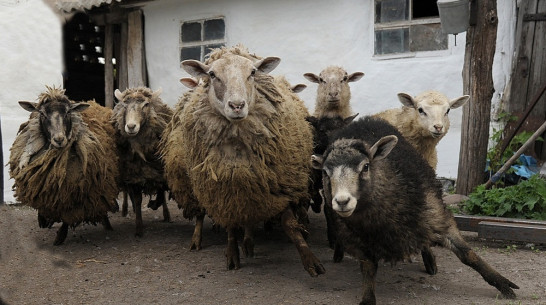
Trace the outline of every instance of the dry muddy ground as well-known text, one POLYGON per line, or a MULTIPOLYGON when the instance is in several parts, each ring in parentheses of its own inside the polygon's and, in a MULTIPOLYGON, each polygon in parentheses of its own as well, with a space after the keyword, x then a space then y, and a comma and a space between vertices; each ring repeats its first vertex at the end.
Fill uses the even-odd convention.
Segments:
MULTIPOLYGON (((38 228, 36 211, 25 207, 10 205, 0 205, 0 298, 4 304, 358 304, 361 293, 359 263, 348 256, 340 263, 332 263, 333 250, 328 247, 323 215, 311 212, 310 241, 311 248, 327 269, 325 274, 313 279, 303 269, 296 249, 278 226, 267 232, 261 228, 256 229, 254 258, 241 258, 241 270, 226 270, 224 254, 227 233, 213 231, 211 222, 207 219, 203 232, 203 249, 197 252, 189 250, 193 223, 184 219, 175 204, 170 204, 172 223, 162 222, 162 212, 144 209, 145 234, 141 239, 134 236, 134 214, 123 218, 119 212, 110 216, 114 231, 106 231, 100 226, 84 225, 70 231, 64 245, 52 246, 59 223, 48 229, 38 228)), ((426 274, 419 256, 412 263, 380 264, 376 286, 377 304, 546 304, 546 247, 503 241, 484 241, 472 233, 464 232, 465 238, 482 257, 502 274, 520 286, 517 300, 504 299, 473 270, 460 262, 453 253, 441 248, 435 248, 439 273, 433 276, 426 274)))

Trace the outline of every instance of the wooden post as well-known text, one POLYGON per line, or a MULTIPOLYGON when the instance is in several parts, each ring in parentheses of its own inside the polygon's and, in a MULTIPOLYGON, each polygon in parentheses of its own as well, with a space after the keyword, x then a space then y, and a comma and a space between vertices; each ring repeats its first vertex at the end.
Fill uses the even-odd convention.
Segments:
POLYGON ((468 27, 466 39, 465 61, 463 72, 463 78, 464 94, 470 95, 471 99, 463 108, 460 154, 456 187, 456 193, 466 195, 472 192, 474 188, 484 182, 484 174, 486 163, 490 121, 491 100, 494 92, 492 76, 492 65, 495 51, 498 19, 497 14, 497 0, 470 0, 474 2, 471 7, 476 10, 476 25, 468 27))
POLYGON ((128 13, 128 22, 127 61, 128 83, 129 87, 145 86, 145 76, 144 53, 143 31, 142 14, 142 10, 136 10, 128 13))
POLYGON ((128 88, 128 79, 127 62, 127 58, 128 24, 125 22, 121 23, 120 47, 120 54, 118 60, 118 89, 122 91, 128 88))
POLYGON ((105 24, 105 40, 104 44, 105 70, 105 107, 112 108, 114 107, 114 72, 112 60, 113 58, 113 24, 105 24))

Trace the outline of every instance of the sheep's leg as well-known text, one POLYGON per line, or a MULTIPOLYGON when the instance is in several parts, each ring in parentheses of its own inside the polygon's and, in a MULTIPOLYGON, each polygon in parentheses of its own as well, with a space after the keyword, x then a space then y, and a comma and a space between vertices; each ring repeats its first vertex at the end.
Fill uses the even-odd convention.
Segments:
POLYGON ((237 269, 241 268, 240 267, 240 259, 238 246, 236 234, 237 228, 233 227, 229 227, 227 230, 228 236, 228 242, 226 250, 225 255, 227 259, 227 270, 237 269))
POLYGON ((334 213, 335 213, 329 205, 325 204, 324 207, 324 213, 326 221, 327 229, 327 236, 330 248, 335 249, 336 243, 336 224, 335 217, 334 213))
POLYGON ((520 288, 515 284, 501 275, 478 256, 464 240, 456 226, 453 220, 446 237, 448 240, 447 244, 450 248, 463 263, 471 267, 475 270, 491 285, 495 287, 507 298, 512 299, 516 298, 516 294, 511 288, 518 289, 520 288))
POLYGON ((122 211, 122 216, 125 217, 128 215, 128 194, 127 192, 123 192, 123 196, 122 211))
POLYGON ((334 248, 334 252, 333 259, 334 263, 338 263, 342 261, 344 256, 344 249, 343 245, 340 240, 336 240, 334 248))
POLYGON ((245 226, 244 229, 244 236, 242 249, 243 253, 247 258, 252 257, 254 257, 254 244, 253 231, 253 227, 251 226, 245 226))
MULTIPOLYGON (((154 210, 156 210, 160 205, 162 206, 163 216, 163 221, 166 222, 171 222, 170 213, 167 204, 166 196, 165 195, 165 191, 162 189, 158 189, 156 198, 155 203, 156 206, 154 210)), ((152 200, 148 205, 149 208, 151 203, 152 205, 152 200)))
POLYGON ((426 272, 431 275, 433 275, 437 273, 438 269, 436 264, 436 260, 434 254, 433 255, 431 248, 428 246, 424 246, 421 252, 421 253, 424 265, 425 265, 426 272))
POLYGON ((133 207, 135 211, 135 217, 136 229, 135 236, 140 237, 144 236, 143 235, 143 229, 142 210, 141 206, 142 202, 142 193, 139 188, 135 187, 130 187, 128 193, 129 191, 129 196, 131 200, 133 207))
POLYGON ((49 221, 46 217, 42 216, 38 211, 38 219, 39 227, 42 228, 51 228, 53 224, 53 222, 49 221))
POLYGON ((205 215, 205 213, 200 213, 202 214, 197 215, 194 229, 194 232, 192 236, 192 239, 190 247, 190 251, 193 250, 201 250, 202 235, 202 231, 205 215))
POLYGON ((106 213, 103 217, 101 222, 105 230, 109 231, 113 231, 113 228, 109 220, 109 218, 107 214, 106 213))
POLYGON ((58 231, 57 230, 56 237, 54 243, 55 246, 61 245, 65 240, 67 236, 68 232, 68 224, 64 222, 63 222, 61 226, 58 231))
POLYGON ((291 240, 296 246, 300 255, 304 268, 311 276, 315 277, 326 272, 319 259, 311 252, 308 245, 303 236, 301 231, 304 230, 303 226, 297 222, 292 210, 289 206, 282 214, 281 218, 282 226, 285 232, 291 240))
POLYGON ((360 268, 362 273, 363 279, 363 296, 360 305, 376 305, 375 288, 375 279, 377 271, 378 266, 378 262, 366 258, 360 260, 360 268))

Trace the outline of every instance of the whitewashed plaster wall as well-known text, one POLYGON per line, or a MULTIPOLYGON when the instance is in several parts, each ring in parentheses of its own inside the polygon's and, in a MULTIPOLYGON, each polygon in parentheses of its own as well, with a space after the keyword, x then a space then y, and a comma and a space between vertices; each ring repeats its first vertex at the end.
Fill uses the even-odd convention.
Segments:
MULTIPOLYGON (((227 45, 241 43, 257 54, 263 56, 278 56, 283 60, 273 74, 284 74, 292 84, 305 83, 309 87, 300 94, 312 112, 316 93, 316 85, 307 81, 302 75, 307 72, 318 73, 328 65, 340 65, 350 72, 361 71, 366 74, 360 81, 351 84, 353 109, 361 115, 373 114, 382 110, 400 106, 396 94, 403 91, 414 96, 425 90, 434 89, 441 91, 451 98, 462 95, 462 72, 465 48, 465 33, 458 34, 456 46, 453 34, 449 36, 449 50, 417 53, 410 57, 394 58, 374 57, 374 14, 373 1, 349 0, 339 1, 317 0, 289 1, 243 0, 223 1, 219 0, 199 1, 183 1, 163 0, 153 2, 145 6, 147 59, 151 88, 163 87, 163 98, 172 105, 186 89, 177 80, 188 75, 179 66, 179 39, 181 22, 217 16, 225 16, 227 45)), ((461 109, 450 112, 452 124, 451 130, 438 146, 439 162, 437 171, 439 176, 456 177, 460 142, 461 109)), ((511 47, 510 27, 499 26, 499 60, 502 64, 496 64, 497 84, 501 93, 508 77, 510 64, 506 62, 511 47)), ((511 23, 512 14, 505 8, 513 5, 506 1, 499 1, 499 14, 502 22, 511 23)))
MULTIPOLYGON (((0 57, 2 61, 2 73, 0 73, 0 110, 2 134, 4 165, 9 161, 9 150, 15 138, 16 133, 21 123, 28 119, 29 113, 19 106, 18 101, 23 100, 35 101, 40 93, 44 91, 46 85, 62 87, 62 37, 61 22, 55 13, 45 4, 39 0, 20 1, 16 0, 8 1, 0 1, 0 57)), ((4 166, 4 201, 14 201, 12 190, 13 180, 9 178, 8 167, 4 166)))

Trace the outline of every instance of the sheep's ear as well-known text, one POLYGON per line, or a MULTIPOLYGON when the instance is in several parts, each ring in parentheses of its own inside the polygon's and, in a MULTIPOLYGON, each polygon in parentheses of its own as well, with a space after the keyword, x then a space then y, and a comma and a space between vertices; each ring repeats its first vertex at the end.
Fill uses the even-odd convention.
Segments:
POLYGON ((398 142, 398 138, 394 135, 388 135, 390 136, 385 136, 378 140, 370 149, 370 154, 372 159, 375 160, 379 160, 384 158, 390 153, 397 143, 398 142))
POLYGON ((320 81, 320 77, 313 73, 305 73, 303 76, 308 80, 311 82, 315 83, 319 83, 320 81))
POLYGON ((398 93, 398 95, 397 95, 400 102, 405 106, 411 107, 415 107, 415 102, 412 96, 408 94, 404 93, 398 93))
POLYGON ((353 115, 348 117, 343 120, 344 124, 347 125, 351 123, 359 114, 360 113, 357 113, 353 115))
POLYGON ((259 70, 264 73, 268 73, 274 70, 279 64, 281 59, 277 57, 267 57, 258 61, 254 64, 255 68, 259 70))
POLYGON ((307 85, 303 84, 298 84, 296 85, 291 87, 291 91, 295 93, 299 93, 303 91, 306 87, 307 89, 307 85))
POLYGON ((191 89, 192 89, 198 86, 198 81, 192 78, 181 78, 180 81, 183 85, 191 89))
POLYGON ((450 105, 450 109, 455 109, 460 107, 467 103, 469 101, 470 97, 469 95, 464 95, 460 97, 454 99, 449 102, 450 105))
POLYGON ((80 112, 90 107, 90 104, 81 102, 83 103, 76 103, 71 105, 71 111, 76 112, 80 112))
POLYGON ((33 102, 25 101, 18 101, 19 105, 24 109, 30 112, 38 111, 37 106, 38 104, 33 102))
POLYGON ((116 89, 114 93, 115 97, 119 100, 117 101, 122 101, 123 97, 123 96, 122 92, 118 89, 116 89))
POLYGON ((362 72, 354 72, 348 76, 348 82, 354 82, 360 80, 364 75, 364 73, 362 72))
POLYGON ((182 68, 188 73, 193 76, 197 78, 202 77, 209 77, 208 73, 209 67, 199 61, 195 60, 185 60, 181 62, 181 64, 182 68))
POLYGON ((155 91, 153 92, 153 96, 157 97, 161 95, 162 91, 162 88, 161 87, 159 88, 155 91))
POLYGON ((311 157, 311 164, 313 168, 318 170, 322 170, 323 162, 323 156, 321 155, 317 155, 313 154, 311 157))

